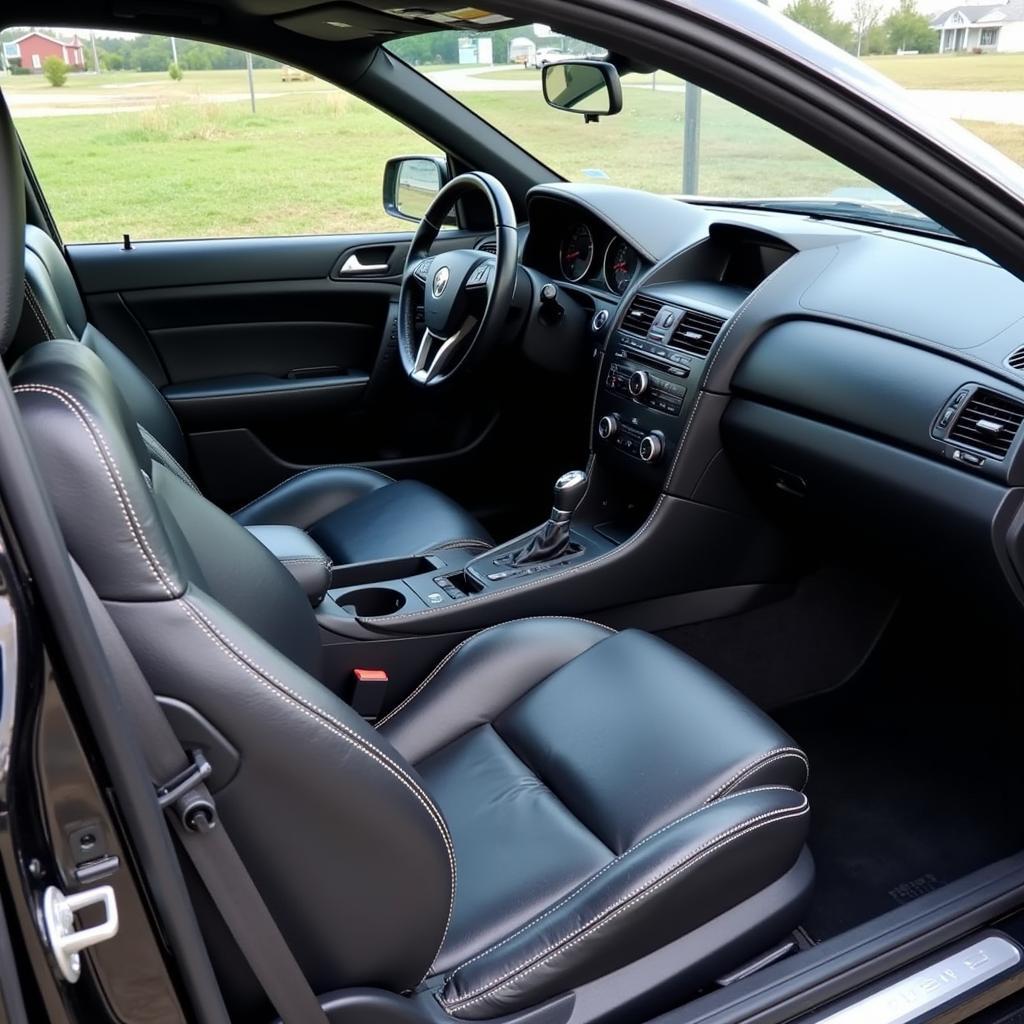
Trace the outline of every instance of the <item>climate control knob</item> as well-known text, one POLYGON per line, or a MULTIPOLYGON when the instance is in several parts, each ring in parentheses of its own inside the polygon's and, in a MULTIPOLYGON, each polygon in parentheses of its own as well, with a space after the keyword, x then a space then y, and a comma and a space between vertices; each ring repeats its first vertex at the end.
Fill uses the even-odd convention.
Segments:
POLYGON ((604 440, 610 440, 615 436, 619 428, 618 418, 614 415, 605 415, 599 421, 597 428, 597 432, 600 438, 604 440))
POLYGON ((639 447, 639 454, 640 458, 644 463, 651 464, 657 463, 663 454, 665 445, 664 440, 664 435, 659 431, 653 431, 641 440, 639 447))
POLYGON ((630 394, 634 397, 641 397, 648 390, 650 382, 648 373, 642 370, 637 370, 632 373, 628 380, 628 389, 630 394))

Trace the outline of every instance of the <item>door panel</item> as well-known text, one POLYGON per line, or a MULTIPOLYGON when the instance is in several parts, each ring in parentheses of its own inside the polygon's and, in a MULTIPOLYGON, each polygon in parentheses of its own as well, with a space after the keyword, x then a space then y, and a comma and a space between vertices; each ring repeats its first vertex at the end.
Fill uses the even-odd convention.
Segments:
MULTIPOLYGON (((145 242, 126 250, 117 245, 91 244, 67 248, 93 322, 147 374, 172 405, 188 438, 197 478, 209 495, 228 509, 238 506, 301 468, 333 462, 365 462, 397 475, 413 475, 448 488, 495 420, 493 396, 460 394, 457 401, 409 385, 393 351, 395 303, 410 236, 403 234, 145 242)), ((475 246, 483 236, 450 232, 437 249, 475 246)))

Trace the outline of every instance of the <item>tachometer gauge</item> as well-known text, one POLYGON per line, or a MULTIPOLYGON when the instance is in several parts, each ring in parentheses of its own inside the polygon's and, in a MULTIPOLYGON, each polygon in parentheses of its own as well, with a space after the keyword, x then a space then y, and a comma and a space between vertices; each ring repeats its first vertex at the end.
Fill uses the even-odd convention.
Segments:
POLYGON ((628 288, 639 267, 639 257, 629 244, 616 236, 609 245, 606 253, 604 272, 606 282, 609 288, 617 294, 623 294, 628 288))
POLYGON ((594 240, 590 229, 586 224, 580 223, 563 240, 560 251, 561 270, 565 278, 571 282, 577 282, 585 278, 592 266, 594 254, 594 240))

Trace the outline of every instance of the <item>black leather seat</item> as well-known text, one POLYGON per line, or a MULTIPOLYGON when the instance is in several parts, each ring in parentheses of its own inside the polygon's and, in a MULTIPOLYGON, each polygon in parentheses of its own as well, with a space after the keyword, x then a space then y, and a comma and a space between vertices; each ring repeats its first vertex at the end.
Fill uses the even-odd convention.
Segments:
MULTIPOLYGON (((493 543, 487 531, 458 504, 425 484, 413 480, 398 482, 380 473, 359 467, 341 466, 310 469, 295 475, 234 514, 242 525, 290 525, 308 531, 337 565, 406 556, 457 546, 487 548, 493 543)), ((64 256, 49 235, 32 225, 26 228, 24 305, 15 348, 20 353, 38 342, 61 338, 76 338, 97 354, 108 367, 140 428, 151 455, 191 484, 188 449, 177 418, 162 394, 123 352, 88 321, 85 307, 64 256)))
MULTIPOLYGON (((238 767, 215 776, 220 811, 261 892, 317 992, 362 985, 406 994, 420 1019, 505 1017, 571 992, 576 1022, 643 999, 645 1006, 691 991, 776 943, 798 924, 813 875, 807 853, 806 758, 775 724, 710 672, 654 637, 567 619, 537 619, 496 626, 460 645, 377 729, 366 724, 320 680, 320 638, 306 595, 268 549, 150 453, 108 369, 90 349, 72 341, 32 347, 11 372, 23 418, 72 555, 105 603, 157 694, 191 705, 240 751, 238 767)), ((206 930, 238 1020, 267 1010, 212 919, 206 930)))

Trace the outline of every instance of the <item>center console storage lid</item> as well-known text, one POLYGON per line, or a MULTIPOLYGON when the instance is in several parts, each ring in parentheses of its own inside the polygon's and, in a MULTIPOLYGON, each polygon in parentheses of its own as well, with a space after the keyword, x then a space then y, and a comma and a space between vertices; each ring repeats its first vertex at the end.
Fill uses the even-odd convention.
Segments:
POLYGON ((284 566, 300 585, 314 607, 321 603, 331 583, 332 562, 319 545, 301 529, 291 526, 270 525, 247 527, 248 531, 266 547, 284 566))

